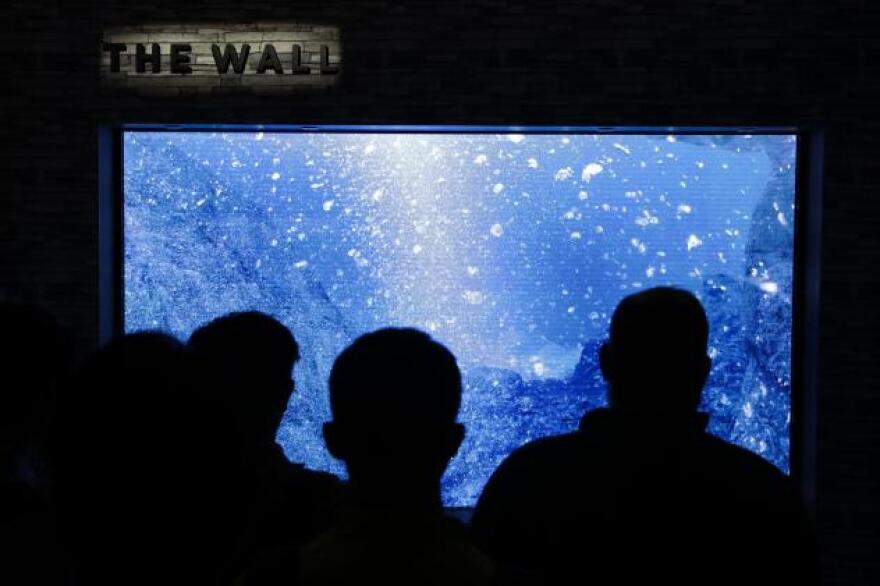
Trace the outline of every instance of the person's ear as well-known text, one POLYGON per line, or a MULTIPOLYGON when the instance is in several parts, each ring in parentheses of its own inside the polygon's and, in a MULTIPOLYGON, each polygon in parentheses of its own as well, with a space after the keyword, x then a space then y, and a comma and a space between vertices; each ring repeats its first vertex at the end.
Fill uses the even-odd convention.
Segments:
POLYGON ((322 430, 325 443, 329 453, 335 458, 342 460, 345 460, 346 451, 344 447, 344 442, 339 431, 338 427, 334 422, 330 421, 323 424, 322 430))

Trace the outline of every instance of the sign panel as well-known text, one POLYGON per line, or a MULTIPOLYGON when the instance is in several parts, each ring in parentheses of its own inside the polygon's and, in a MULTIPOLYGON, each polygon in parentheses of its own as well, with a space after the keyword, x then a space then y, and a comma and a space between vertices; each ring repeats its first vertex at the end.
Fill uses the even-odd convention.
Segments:
POLYGON ((100 66, 102 85, 105 89, 147 94, 181 95, 202 93, 213 94, 250 92, 261 93, 283 93, 299 87, 323 87, 337 82, 342 69, 342 49, 338 27, 287 23, 231 24, 146 25, 121 27, 104 31, 100 49, 100 66))

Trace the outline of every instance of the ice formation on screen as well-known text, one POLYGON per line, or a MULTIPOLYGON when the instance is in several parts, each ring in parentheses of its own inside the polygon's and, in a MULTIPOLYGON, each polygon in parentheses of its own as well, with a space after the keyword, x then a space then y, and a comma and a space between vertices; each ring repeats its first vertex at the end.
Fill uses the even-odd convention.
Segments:
POLYGON ((596 354, 615 306, 623 296, 655 285, 670 284, 690 289, 704 301, 711 323, 710 353, 715 363, 703 399, 713 433, 753 450, 786 471, 789 464, 791 321, 795 140, 792 136, 699 136, 479 134, 313 134, 206 132, 126 132, 124 141, 125 329, 163 328, 185 338, 198 325, 230 310, 259 309, 275 315, 291 328, 302 346, 303 359, 296 369, 297 389, 277 438, 290 458, 316 468, 344 472, 324 448, 319 429, 329 415, 326 381, 333 358, 357 335, 385 325, 416 326, 429 332, 457 354, 464 373, 465 391, 460 419, 468 428, 467 438, 444 480, 444 499, 448 505, 472 506, 491 472, 512 449, 533 438, 573 430, 584 412, 605 402, 596 354))

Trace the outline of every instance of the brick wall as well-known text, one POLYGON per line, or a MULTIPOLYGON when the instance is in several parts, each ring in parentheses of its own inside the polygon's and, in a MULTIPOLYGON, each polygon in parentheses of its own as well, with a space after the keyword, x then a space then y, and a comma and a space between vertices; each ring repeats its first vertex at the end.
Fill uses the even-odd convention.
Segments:
POLYGON ((28 2, 12 0, 4 5, 0 26, 4 60, 0 108, 4 118, 0 130, 0 277, 3 290, 36 299, 63 317, 85 348, 97 339, 96 125, 102 121, 312 123, 493 123, 689 125, 808 124, 825 129, 825 189, 819 395, 818 520, 828 584, 880 584, 880 526, 878 453, 880 445, 880 362, 877 358, 879 272, 880 162, 880 20, 868 0, 825 1, 669 0, 549 0, 538 2, 489 0, 401 3, 372 1, 204 2, 28 2), (343 73, 337 83, 274 95, 193 95, 194 89, 163 97, 101 92, 99 69, 101 31, 144 23, 303 22, 338 28, 344 51, 343 73))

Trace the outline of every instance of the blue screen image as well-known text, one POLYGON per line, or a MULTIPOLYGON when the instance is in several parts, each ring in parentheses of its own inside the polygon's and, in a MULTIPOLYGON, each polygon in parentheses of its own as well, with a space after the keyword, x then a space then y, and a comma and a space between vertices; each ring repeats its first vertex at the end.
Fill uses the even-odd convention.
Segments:
POLYGON ((301 346, 302 359, 295 369, 296 389, 276 439, 290 459, 344 476, 344 467, 325 450, 320 427, 330 416, 326 382, 335 356, 360 334, 389 325, 418 327, 448 346, 459 359, 465 390, 460 417, 468 436, 443 479, 443 496, 446 506, 473 506, 492 471, 510 452, 531 439, 575 430, 584 412, 606 404, 605 385, 598 367, 598 352, 615 306, 625 296, 653 286, 672 285, 694 292, 704 304, 711 324, 709 355, 714 362, 701 407, 711 415, 708 431, 757 453, 787 472, 789 467, 791 408, 791 348, 796 136, 780 134, 601 134, 557 133, 196 131, 128 130, 123 133, 124 330, 163 329, 185 339, 196 327, 227 312, 254 309, 274 315, 291 329, 301 346))

